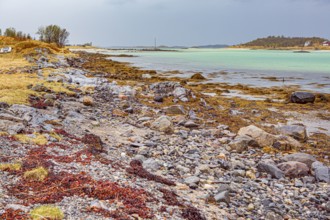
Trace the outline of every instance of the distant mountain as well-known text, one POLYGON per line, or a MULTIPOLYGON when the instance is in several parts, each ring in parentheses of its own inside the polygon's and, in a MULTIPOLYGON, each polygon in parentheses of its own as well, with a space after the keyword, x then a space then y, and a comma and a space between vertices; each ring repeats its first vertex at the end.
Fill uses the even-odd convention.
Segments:
POLYGON ((250 42, 238 45, 235 47, 254 47, 259 48, 257 47, 266 48, 275 48, 273 49, 280 48, 301 47, 315 47, 322 46, 322 42, 327 41, 327 39, 316 37, 294 37, 274 36, 268 36, 270 37, 263 38, 259 38, 250 42))
POLYGON ((229 47, 229 45, 221 44, 217 44, 215 45, 208 45, 194 46, 191 48, 215 48, 213 49, 220 48, 224 48, 229 47))

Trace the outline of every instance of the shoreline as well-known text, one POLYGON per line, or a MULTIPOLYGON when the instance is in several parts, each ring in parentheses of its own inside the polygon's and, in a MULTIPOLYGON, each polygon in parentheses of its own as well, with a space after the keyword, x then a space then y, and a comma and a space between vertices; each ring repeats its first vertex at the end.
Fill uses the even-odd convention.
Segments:
POLYGON ((0 198, 0 215, 14 215, 27 217, 30 211, 41 204, 53 204, 64 213, 65 218, 123 219, 182 219, 195 220, 227 218, 234 219, 261 218, 265 216, 276 219, 308 219, 320 217, 326 219, 330 203, 325 196, 329 185, 317 172, 329 166, 329 135, 321 134, 322 129, 305 136, 306 128, 300 125, 294 128, 299 130, 298 134, 280 132, 281 125, 290 125, 291 119, 298 120, 310 114, 318 120, 330 121, 330 95, 317 94, 314 103, 300 104, 286 102, 295 88, 253 88, 243 85, 205 84, 199 79, 165 78, 158 76, 156 70, 143 70, 127 64, 107 59, 108 55, 83 53, 76 53, 69 56, 47 54, 48 60, 32 60, 31 65, 40 64, 41 68, 32 73, 6 74, 7 78, 28 76, 17 81, 26 82, 22 87, 35 96, 29 96, 29 103, 18 105, 14 103, 2 104, 0 110, 1 133, 0 142, 2 146, 0 180, 0 192, 5 196, 0 198), (263 100, 249 100, 239 97, 225 97, 233 89, 248 95, 267 95, 263 100), (40 166, 48 171, 41 180, 31 177, 26 173, 40 166), (299 163, 291 158, 298 152, 304 152, 306 160, 299 163), (311 164, 317 160, 325 164, 312 168, 311 164), (300 167, 284 168, 293 163, 300 167), (14 169, 13 163, 20 164, 19 169, 14 169))

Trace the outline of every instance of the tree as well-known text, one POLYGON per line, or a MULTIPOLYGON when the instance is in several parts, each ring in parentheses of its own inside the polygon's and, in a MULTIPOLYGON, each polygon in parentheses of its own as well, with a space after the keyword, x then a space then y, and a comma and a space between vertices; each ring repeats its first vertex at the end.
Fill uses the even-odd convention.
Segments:
POLYGON ((11 37, 16 37, 16 29, 11 27, 12 28, 7 28, 4 33, 4 36, 11 37))
POLYGON ((63 47, 68 41, 69 33, 64 27, 63 30, 60 26, 56 25, 49 25, 45 27, 39 27, 37 34, 39 35, 39 40, 42 41, 49 43, 56 43, 59 47, 63 47))

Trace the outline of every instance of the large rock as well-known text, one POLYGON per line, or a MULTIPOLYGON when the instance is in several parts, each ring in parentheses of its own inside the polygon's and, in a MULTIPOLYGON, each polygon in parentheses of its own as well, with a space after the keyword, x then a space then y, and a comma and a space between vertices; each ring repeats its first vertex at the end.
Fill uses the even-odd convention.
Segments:
POLYGON ((252 125, 245 127, 241 128, 238 132, 239 135, 244 136, 249 136, 253 138, 259 145, 261 147, 272 146, 276 139, 274 135, 270 134, 259 128, 253 125, 252 125))
POLYGON ((303 104, 310 103, 314 103, 315 99, 316 98, 314 94, 306 92, 295 92, 291 94, 290 98, 290 102, 295 103, 303 104))
POLYGON ((190 91, 182 87, 177 87, 173 92, 173 96, 178 99, 184 102, 188 102, 190 100, 188 99, 189 93, 190 91))
POLYGON ((285 176, 291 177, 293 178, 298 177, 302 177, 308 175, 309 171, 309 169, 307 165, 303 163, 295 161, 291 161, 287 162, 281 163, 277 165, 279 169, 283 171, 285 174, 285 176))
POLYGON ((234 140, 229 144, 232 150, 237 152, 238 153, 242 153, 242 152, 247 150, 248 148, 248 146, 259 147, 258 143, 252 138, 248 136, 244 135, 237 135, 234 140))
POLYGON ((277 167, 275 163, 271 160, 266 160, 259 162, 259 164, 257 166, 258 171, 261 172, 265 172, 269 174, 274 178, 280 179, 280 178, 284 177, 284 172, 277 167))
POLYGON ((169 117, 165 116, 162 116, 158 118, 153 122, 152 121, 151 128, 162 132, 169 133, 173 131, 173 126, 171 121, 169 117))
POLYGON ((306 127, 303 125, 299 124, 295 124, 293 125, 285 125, 278 128, 278 131, 282 134, 290 136, 299 141, 304 142, 307 140, 307 136, 306 127))
POLYGON ((309 167, 311 167, 312 163, 316 161, 315 157, 314 157, 311 155, 304 153, 293 153, 295 154, 290 154, 283 157, 282 160, 286 162, 291 161, 297 161, 305 164, 309 167))
POLYGON ((181 105, 175 105, 165 108, 165 110, 166 114, 173 115, 184 115, 186 113, 184 107, 181 105))
POLYGON ((313 163, 311 167, 317 181, 325 182, 330 183, 330 167, 325 166, 323 163, 317 161, 313 163))

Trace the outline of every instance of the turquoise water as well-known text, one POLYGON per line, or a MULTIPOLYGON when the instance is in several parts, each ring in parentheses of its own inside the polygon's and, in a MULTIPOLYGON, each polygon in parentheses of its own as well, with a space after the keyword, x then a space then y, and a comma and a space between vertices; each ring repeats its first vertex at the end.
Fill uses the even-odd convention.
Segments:
MULTIPOLYGON (((138 57, 124 58, 111 58, 115 60, 129 62, 136 66, 146 69, 154 69, 163 72, 177 70, 186 73, 186 77, 195 72, 202 72, 206 77, 210 76, 210 80, 216 82, 224 82, 233 84, 238 83, 259 86, 279 86, 283 84, 283 77, 286 85, 298 85, 305 89, 310 89, 330 93, 330 52, 326 51, 313 51, 309 53, 294 53, 290 51, 260 50, 215 49, 185 49, 174 52, 152 52, 120 51, 122 53, 134 55, 138 57), (273 82, 263 79, 270 76, 282 79, 277 82, 273 82), (213 74, 226 70, 229 74, 213 74), (322 84, 321 86, 315 84, 322 84)), ((108 53, 114 54, 113 51, 108 53)))

